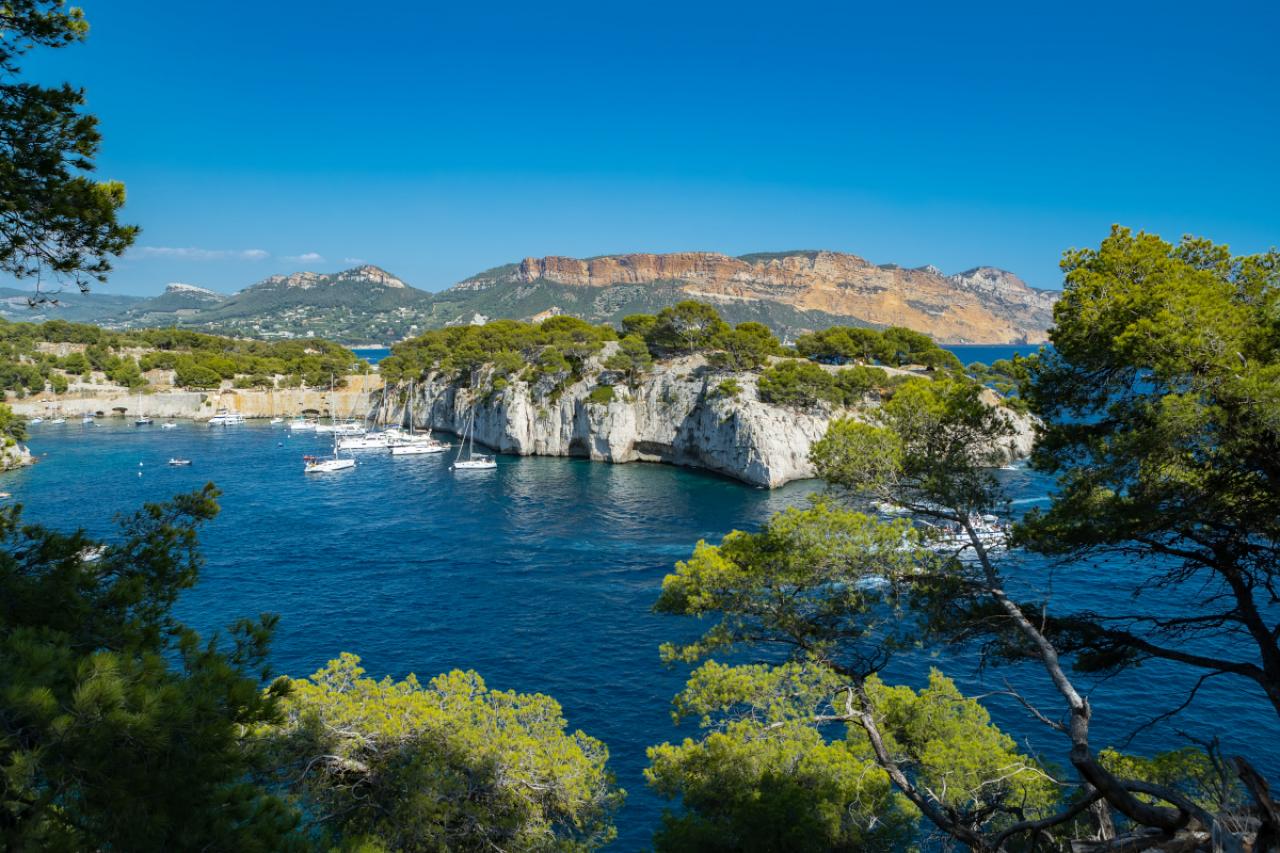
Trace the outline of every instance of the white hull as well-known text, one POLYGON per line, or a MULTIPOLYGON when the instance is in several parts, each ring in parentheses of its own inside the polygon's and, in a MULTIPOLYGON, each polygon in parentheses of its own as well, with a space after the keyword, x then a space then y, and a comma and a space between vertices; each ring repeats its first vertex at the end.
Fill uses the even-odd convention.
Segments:
POLYGON ((177 423, 166 423, 162 425, 162 429, 177 429, 177 423))
POLYGON ((65 418, 55 418, 48 423, 55 424, 64 424, 67 422, 65 418))
POLYGON ((490 459, 476 458, 477 459, 461 460, 455 462, 452 466, 454 470, 480 470, 497 469, 496 461, 490 459))
POLYGON ((392 456, 421 455, 434 454, 446 452, 449 448, 445 445, 439 444, 434 445, 420 444, 409 444, 393 446, 390 449, 392 456))
POLYGON ((356 461, 353 459, 324 459, 307 463, 304 468, 304 473, 320 473, 333 472, 356 467, 356 461))
POLYGON ((316 431, 317 424, 312 421, 293 421, 288 424, 290 431, 316 431))
POLYGON ((322 433, 353 436, 366 434, 367 430, 364 426, 357 424, 317 424, 314 430, 318 433, 322 433))

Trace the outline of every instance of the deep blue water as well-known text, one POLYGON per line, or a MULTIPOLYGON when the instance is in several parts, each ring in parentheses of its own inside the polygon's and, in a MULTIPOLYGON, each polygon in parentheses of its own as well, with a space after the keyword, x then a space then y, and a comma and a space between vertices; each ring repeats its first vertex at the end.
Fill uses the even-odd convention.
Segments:
MULTIPOLYGON (((686 671, 662 667, 656 649, 662 641, 690 638, 697 623, 651 613, 662 577, 702 537, 713 541, 735 527, 754 528, 780 508, 804 502, 817 486, 802 482, 770 493, 697 472, 656 465, 610 465, 569 459, 500 457, 497 472, 452 475, 445 455, 397 458, 366 452, 353 472, 304 476, 299 456, 324 447, 323 441, 258 424, 222 429, 182 422, 178 429, 136 428, 123 421, 94 427, 38 425, 29 443, 40 463, 4 477, 0 485, 26 506, 27 519, 111 537, 113 515, 214 480, 223 491, 221 515, 201 534, 208 564, 200 584, 181 600, 180 615, 201 631, 213 631, 238 617, 271 610, 283 616, 272 655, 277 672, 307 675, 343 650, 360 654, 369 673, 430 676, 454 667, 477 669, 493 687, 547 693, 561 701, 570 724, 606 741, 620 782, 629 792, 615 849, 636 850, 645 845, 663 804, 646 790, 641 777, 645 746, 694 732, 671 724, 668 706, 686 671), (175 454, 195 461, 191 468, 169 468, 163 463, 175 454)), ((1280 726, 1239 683, 1217 678, 1176 725, 1197 734, 1223 729, 1228 750, 1239 747, 1270 772, 1280 771, 1280 726)), ((1126 732, 1137 716, 1177 704, 1166 691, 1188 683, 1165 667, 1149 665, 1093 689, 1097 744, 1126 732)), ((972 692, 1000 688, 1002 676, 1012 673, 1045 708, 1060 708, 1035 669, 977 674, 973 656, 921 655, 897 660, 886 677, 917 685, 936 664, 972 692)), ((1064 601, 1118 602, 1125 566, 1057 568, 1050 580, 1043 565, 1032 564, 1014 572, 1064 601)), ((1061 761, 1061 743, 1011 702, 989 701, 997 723, 1061 761)), ((1021 510, 1041 500, 1049 487, 1038 475, 1004 471, 1021 510)), ((1168 725, 1135 742, 1142 750, 1180 745, 1168 725)))

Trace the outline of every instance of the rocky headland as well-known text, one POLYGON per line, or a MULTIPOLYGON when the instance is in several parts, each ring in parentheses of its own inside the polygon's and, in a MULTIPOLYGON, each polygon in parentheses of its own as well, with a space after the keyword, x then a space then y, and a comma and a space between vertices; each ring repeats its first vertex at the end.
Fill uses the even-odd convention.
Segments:
MULTIPOLYGON (((473 390, 436 371, 413 383, 411 397, 408 383, 390 385, 376 398, 379 419, 385 423, 413 423, 418 428, 462 434, 475 407, 474 435, 477 442, 504 453, 587 458, 608 463, 659 462, 712 471, 757 487, 772 488, 816 475, 808 455, 813 444, 823 437, 832 418, 865 416, 867 409, 822 406, 801 410, 766 403, 759 398, 756 373, 714 370, 700 354, 658 363, 633 389, 617 384, 609 402, 593 400, 593 391, 599 387, 595 377, 569 384, 556 395, 543 396, 527 382, 515 381, 498 391, 473 390), (737 394, 723 391, 727 379, 737 386, 737 394)), ((1032 419, 1004 408, 1018 432, 1008 449, 1009 458, 1025 456, 1033 439, 1032 419)), ((988 401, 997 406, 1000 398, 991 391, 988 401)), ((608 344, 601 357, 607 356, 617 344, 608 344)))

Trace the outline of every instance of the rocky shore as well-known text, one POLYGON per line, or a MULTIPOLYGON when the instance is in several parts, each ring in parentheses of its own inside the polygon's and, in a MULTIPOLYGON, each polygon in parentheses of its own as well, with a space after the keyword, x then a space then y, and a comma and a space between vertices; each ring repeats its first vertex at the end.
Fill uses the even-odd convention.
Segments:
MULTIPOLYGON (((567 386, 556 398, 539 399, 527 383, 516 381, 500 391, 474 393, 435 373, 414 384, 411 399, 407 385, 389 385, 377 401, 379 418, 383 423, 406 423, 411 415, 415 427, 462 434, 475 403, 475 441, 501 452, 522 455, 570 456, 615 463, 639 461, 667 463, 712 471, 758 487, 771 488, 815 476, 808 457, 812 445, 824 435, 832 418, 858 414, 851 410, 824 408, 800 411, 763 402, 758 398, 755 373, 728 373, 709 369, 701 355, 661 363, 634 390, 618 384, 611 402, 595 402, 591 396, 598 382, 593 378, 567 386), (735 395, 723 392, 721 383, 731 378, 740 389, 735 395)), ((1009 450, 1010 459, 1027 454, 1033 437, 1031 420, 1011 414, 1019 433, 1009 450)))

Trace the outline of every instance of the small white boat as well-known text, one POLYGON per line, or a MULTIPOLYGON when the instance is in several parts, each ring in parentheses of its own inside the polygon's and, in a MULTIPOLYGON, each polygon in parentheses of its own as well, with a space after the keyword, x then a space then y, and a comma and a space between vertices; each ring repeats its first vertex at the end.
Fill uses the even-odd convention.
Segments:
POLYGON ((363 435, 367 432, 367 428, 363 425, 357 422, 351 421, 337 422, 327 424, 317 424, 314 428, 317 433, 329 433, 346 436, 363 435))
POLYGON ((173 422, 167 422, 161 425, 162 429, 173 429, 177 428, 177 424, 173 422))
POLYGON ((136 426, 144 426, 152 424, 152 419, 144 414, 141 414, 142 410, 142 394, 139 393, 138 407, 140 414, 138 418, 134 421, 136 426))
POLYGON ((284 419, 280 417, 272 417, 269 422, 270 426, 279 425, 284 423, 284 419))
POLYGON ((87 415, 82 418, 82 424, 88 425, 92 425, 96 422, 92 415, 87 415))
POLYGON ((451 466, 451 470, 489 470, 497 467, 494 457, 487 455, 478 455, 474 453, 474 420, 475 410, 473 404, 464 433, 464 441, 459 444, 458 455, 451 466), (467 459, 461 459, 464 446, 467 448, 467 459))
POLYGON ((299 417, 289 422, 288 424, 290 431, 316 431, 317 427, 316 421, 299 417))
POLYGON ((438 442, 434 442, 430 444, 422 443, 416 443, 390 446, 391 456, 423 455, 442 453, 448 450, 448 446, 438 442))
POLYGON ((366 450, 385 449, 391 446, 391 438, 384 433, 367 433, 369 434, 341 438, 338 443, 339 450, 366 450))
POLYGON ((41 417, 37 416, 30 419, 28 423, 33 425, 43 423, 44 419, 41 417))
POLYGON ((244 424, 245 420, 244 416, 237 412, 232 412, 225 408, 220 408, 208 422, 208 426, 227 426, 244 424))
POLYGON ((168 465, 177 467, 178 466, 189 466, 192 464, 190 459, 174 458, 170 458, 168 461, 168 465))
POLYGON ((51 424, 65 424, 67 421, 65 417, 58 417, 50 421, 51 424))
POLYGON ((304 456, 304 473, 327 473, 356 467, 356 460, 348 458, 320 458, 308 456, 304 456))
POLYGON ((94 562, 100 559, 106 553, 107 549, 107 545, 97 545, 83 548, 78 554, 79 558, 83 561, 88 562, 94 562))
MULTIPOLYGON (((329 473, 356 467, 356 459, 340 457, 340 449, 338 435, 335 431, 333 446, 333 456, 329 458, 322 458, 314 456, 304 456, 304 473, 329 473)), ((333 393, 333 387, 331 378, 331 398, 333 393)))

